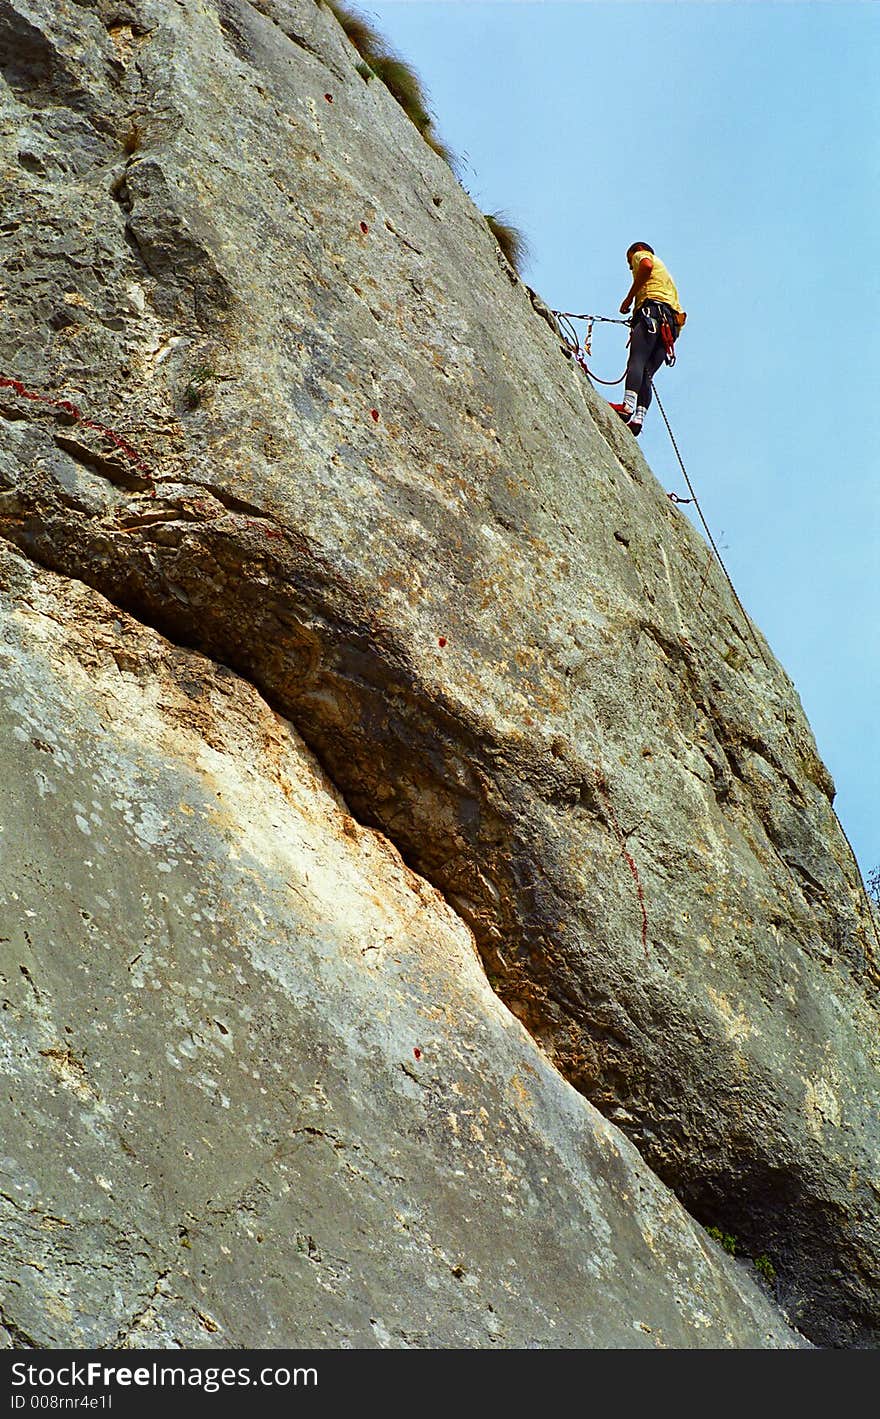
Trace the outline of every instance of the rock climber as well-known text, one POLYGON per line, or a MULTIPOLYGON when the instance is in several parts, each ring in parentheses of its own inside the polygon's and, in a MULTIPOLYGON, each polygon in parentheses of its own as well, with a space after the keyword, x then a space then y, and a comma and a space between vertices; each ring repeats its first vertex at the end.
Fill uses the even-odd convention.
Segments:
POLYGON ((629 357, 625 378, 624 402, 610 404, 636 437, 640 434, 645 416, 652 399, 652 378, 663 362, 674 363, 674 343, 686 318, 681 308, 677 290, 669 271, 647 242, 632 243, 627 252, 627 262, 632 274, 632 284, 620 307, 621 314, 627 314, 633 306, 629 357))

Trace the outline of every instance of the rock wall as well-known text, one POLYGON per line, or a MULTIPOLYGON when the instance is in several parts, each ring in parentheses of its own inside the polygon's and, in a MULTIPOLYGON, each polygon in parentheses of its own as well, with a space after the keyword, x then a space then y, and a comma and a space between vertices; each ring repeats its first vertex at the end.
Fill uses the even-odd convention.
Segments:
POLYGON ((488 986, 469 931, 436 891, 408 870, 388 840, 356 823, 291 726, 228 669, 170 645, 79 583, 45 573, 8 551, 1 552, 2 812, 4 1059, 2 1184, 2 1322, 13 1344, 47 1346, 788 1346, 799 1343, 768 1300, 685 1212, 622 1136, 566 1083, 488 986))
MULTIPOLYGON (((877 953, 858 878, 832 809, 833 790, 792 685, 744 621, 700 536, 657 486, 634 440, 564 356, 454 177, 378 81, 366 81, 333 15, 315 0, 1 1, 4 304, 0 305, 0 533, 31 561, 68 579, 69 594, 96 616, 105 604, 78 581, 165 637, 119 617, 121 669, 157 698, 165 681, 154 656, 192 682, 182 726, 210 746, 214 711, 203 726, 201 684, 254 696, 230 730, 242 775, 257 692, 304 739, 357 823, 382 833, 420 878, 465 958, 472 931, 486 978, 535 1043, 492 1000, 471 960, 457 1036, 447 1021, 444 1048, 466 1049, 488 1019, 574 1110, 565 1147, 586 1131, 611 1140, 634 1168, 632 1148, 699 1222, 721 1226, 777 1267, 775 1297, 790 1321, 818 1344, 877 1341, 877 953), (601 1123, 552 1071, 549 1062, 617 1128, 601 1123)), ((559 1281, 567 1344, 652 1342, 611 1320, 596 1296, 559 1281)), ((444 1335, 390 1307, 384 1343, 490 1343, 474 1314, 444 1335)), ((117 973, 140 934, 154 952, 165 928, 127 893, 115 920, 117 973)), ((250 1284, 277 1287, 271 1343, 289 1343, 291 1270, 251 1262, 250 1284)), ((315 1344, 369 1343, 364 1318, 313 1310, 315 1344)), ((324 1041, 373 1008, 357 994, 318 997, 324 1041)), ((514 1255, 529 1233, 529 1205, 510 1201, 516 1243, 487 1232, 479 1266, 514 1255)), ((380 1108, 387 1150, 400 1146, 386 1079, 358 1092, 360 1109, 380 1108)), ((183 772, 169 746, 140 773, 145 803, 183 772)), ((262 993, 284 953, 264 923, 251 942, 262 993)), ((663 1313, 677 1263, 665 1258, 635 1282, 663 1313)), ((541 1198, 542 1226, 562 1225, 570 1267, 585 1264, 564 1204, 541 1198)), ((216 889, 201 840, 189 850, 191 896, 207 902, 216 889)), ((286 845, 252 804, 259 825, 259 893, 271 893, 265 867, 286 845)), ((164 948, 172 981, 200 958, 187 926, 164 948)), ((436 1221, 447 1213, 434 1153, 419 1185, 436 1221)), ((58 860, 77 876, 82 832, 68 810, 58 860)), ((386 1021, 370 1038, 410 1070, 409 1043, 386 1021)), ((204 1222, 212 1166, 194 1161, 193 1217, 204 1222)), ((94 862, 120 892, 147 859, 94 862)), ((180 1059, 165 1017, 148 1033, 156 1060, 180 1059)), ((571 1175, 598 1192, 607 1217, 612 1195, 594 1159, 571 1175)), ((283 1069, 301 1082, 309 1041, 286 1041, 283 1069)), ((508 1344, 554 1343, 521 1317, 504 1333, 508 1344)), ((371 1251, 362 1293, 381 1295, 390 1274, 371 1251)), ((326 928, 344 956, 352 936, 352 905, 326 928)), ((280 1022, 306 989, 301 975, 268 1010, 280 1022)), ((53 991, 75 970, 52 934, 53 991)), ((780 1331, 730 1328, 723 1343, 762 1343, 780 1331)), ((384 877, 362 890, 400 918, 384 877)), ((117 750, 142 732, 136 715, 113 728, 117 750)), ((701 1344, 691 1315, 665 1343, 701 1344)), ((162 809, 163 832, 188 840, 176 813, 162 809)), ((279 1206, 274 1172, 254 1208, 279 1206)), ((238 1316, 215 1343, 246 1343, 238 1316)), ((471 1078, 466 1107, 493 1111, 471 1078)), ((744 1282, 740 1328, 758 1303, 744 1282)), ((354 1201, 332 1215, 356 1230, 354 1201)), ((310 1072, 325 1090, 329 1051, 310 1072)))

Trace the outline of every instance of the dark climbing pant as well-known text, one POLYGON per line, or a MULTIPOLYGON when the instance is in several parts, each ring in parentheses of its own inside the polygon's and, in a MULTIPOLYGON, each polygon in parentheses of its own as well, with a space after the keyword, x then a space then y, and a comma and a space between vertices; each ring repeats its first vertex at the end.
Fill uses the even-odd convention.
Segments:
POLYGON ((629 356, 625 379, 625 390, 637 392, 636 406, 648 409, 652 399, 652 378, 665 359, 666 351, 661 332, 662 315, 660 307, 654 303, 646 303, 636 314, 632 329, 629 356))

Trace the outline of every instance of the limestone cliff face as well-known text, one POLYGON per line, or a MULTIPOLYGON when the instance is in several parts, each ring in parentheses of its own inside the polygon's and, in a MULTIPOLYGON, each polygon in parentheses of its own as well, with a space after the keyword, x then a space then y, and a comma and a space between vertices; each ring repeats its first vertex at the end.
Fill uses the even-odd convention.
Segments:
POLYGON ((657 1181, 631 1145, 563 1080, 489 988, 468 928, 384 839, 353 820, 292 727, 230 670, 167 643, 79 583, 38 571, 9 551, 1 554, 4 922, 4 995, 10 1089, 4 1090, 2 1324, 18 1344, 97 1346, 793 1345, 798 1341, 769 1303, 657 1181))
POLYGON ((467 197, 380 83, 365 81, 331 12, 310 0, 0 1, 2 71, 1 375, 0 497, 7 674, 3 880, 15 1139, 2 1188, 18 1238, 3 1312, 9 1333, 40 1343, 329 1344, 794 1344, 799 1339, 688 1218, 720 1225, 777 1266, 776 1303, 817 1343, 875 1343, 879 1294, 877 960, 853 865, 831 808, 833 790, 790 681, 748 632, 703 542, 656 484, 633 440, 562 354, 467 197), (26 1248, 40 1243, 45 1272, 27 1271, 26 1248))

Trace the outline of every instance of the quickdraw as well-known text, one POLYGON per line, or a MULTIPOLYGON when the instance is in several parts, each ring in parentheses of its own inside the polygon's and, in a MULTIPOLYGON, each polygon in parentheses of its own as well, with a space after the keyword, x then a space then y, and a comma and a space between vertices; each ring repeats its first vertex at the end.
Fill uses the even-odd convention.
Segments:
POLYGON ((553 311, 565 346, 587 376, 599 384, 613 386, 623 382, 626 371, 615 381, 606 381, 595 375, 587 363, 587 357, 591 355, 591 347, 593 326, 595 322, 624 324, 629 325, 630 321, 590 314, 579 315, 567 312, 553 311), (583 320, 587 322, 586 334, 582 344, 572 321, 583 320))
POLYGON ((665 351, 665 362, 667 366, 673 366, 676 361, 676 357, 674 349, 675 335, 669 322, 664 320, 661 324, 660 331, 665 351))
POLYGON ((629 319, 625 319, 601 316, 596 314, 578 314, 569 312, 557 311, 552 311, 552 314, 557 317, 562 317, 568 320, 583 320, 591 322, 614 323, 628 325, 631 323, 629 319))

